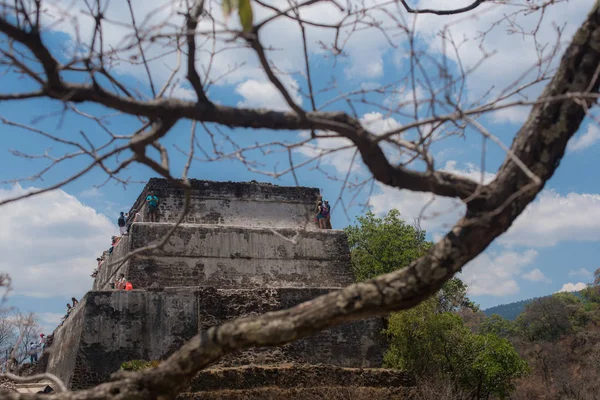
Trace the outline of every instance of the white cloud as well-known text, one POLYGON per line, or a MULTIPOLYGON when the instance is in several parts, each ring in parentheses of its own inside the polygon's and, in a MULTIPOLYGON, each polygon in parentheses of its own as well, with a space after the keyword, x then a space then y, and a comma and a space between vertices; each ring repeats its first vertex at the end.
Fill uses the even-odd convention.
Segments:
MULTIPOLYGON (((381 191, 371 197, 370 203, 373 208, 373 212, 377 214, 384 213, 395 207, 407 221, 421 216, 421 227, 433 234, 449 229, 465 212, 465 206, 463 202, 457 199, 432 195, 428 193, 415 192, 408 190, 401 190, 381 184, 376 184, 381 191)), ((465 169, 458 169, 456 161, 449 160, 441 170, 452 173, 485 183, 489 183, 495 175, 488 172, 482 172, 473 163, 465 163, 465 169)))
POLYGON ((88 198, 98 198, 103 196, 103 193, 96 187, 92 187, 92 188, 84 190, 83 191, 79 193, 79 197, 88 198))
MULTIPOLYGON (((347 23, 336 36, 336 30, 306 25, 307 44, 313 71, 319 71, 324 58, 330 58, 333 42, 344 47, 343 57, 336 58, 343 64, 346 76, 360 85, 365 79, 376 80, 389 74, 396 76, 399 68, 406 68, 407 51, 405 44, 408 36, 402 33, 398 17, 410 28, 416 21, 417 37, 426 41, 431 49, 441 50, 439 30, 451 23, 452 36, 460 42, 458 51, 463 67, 468 70, 479 62, 482 56, 482 47, 495 54, 479 68, 470 72, 467 87, 470 97, 477 97, 493 84, 499 91, 537 62, 537 54, 530 37, 526 35, 505 35, 516 26, 522 26, 526 29, 536 26, 541 13, 535 12, 508 19, 505 14, 531 6, 529 1, 517 0, 509 4, 486 4, 469 13, 453 16, 415 15, 404 12, 397 4, 382 5, 372 0, 364 1, 350 0, 346 10, 341 10, 332 3, 324 2, 301 8, 299 12, 301 17, 317 24, 336 25, 343 21, 347 23), (356 11, 366 7, 366 20, 348 24, 348 10, 356 11), (486 37, 482 46, 478 37, 496 21, 501 21, 486 37)), ((238 85, 249 80, 264 82, 265 75, 253 50, 244 46, 243 40, 232 42, 230 33, 221 33, 215 42, 206 35, 212 31, 214 22, 218 31, 223 31, 224 24, 219 1, 207 1, 206 5, 213 19, 201 18, 198 29, 198 42, 201 43, 197 65, 199 72, 210 71, 207 82, 211 84, 220 77, 216 84, 238 85)), ((182 27, 185 2, 154 0, 132 3, 138 21, 144 21, 142 34, 152 31, 168 39, 159 39, 147 44, 145 51, 148 59, 154 59, 149 66, 159 89, 178 63, 174 52, 166 57, 158 57, 175 48, 174 33, 182 27)), ((296 22, 286 18, 280 18, 262 27, 259 37, 267 50, 269 61, 280 71, 287 73, 302 71, 304 54, 300 30, 296 22)), ((135 33, 129 26, 130 18, 126 2, 113 1, 105 7, 103 43, 105 47, 124 50, 113 67, 117 72, 132 74, 138 78, 137 86, 145 85, 147 81, 143 65, 134 65, 125 61, 138 50, 131 43, 135 33)), ((49 0, 44 3, 47 12, 43 15, 46 22, 54 22, 53 29, 87 40, 93 36, 93 18, 82 11, 86 7, 79 1, 74 8, 71 0, 49 0), (71 23, 75 16, 78 20, 77 27, 71 23), (57 23, 56 18, 65 16, 62 22, 57 23)), ((584 19, 594 0, 578 0, 577 5, 573 2, 557 2, 545 10, 544 23, 540 24, 539 39, 551 43, 556 39, 552 22, 559 26, 567 25, 561 41, 566 42, 584 19)), ((193 92, 180 86, 185 80, 185 67, 174 76, 175 96, 182 98, 194 98, 193 92)), ((454 0, 450 7, 446 0, 428 0, 422 4, 427 7, 452 8, 470 4, 473 0, 454 0)), ((253 10, 256 23, 273 15, 273 11, 255 4, 253 10)), ((498 112, 497 118, 513 121, 522 119, 522 112, 507 111, 498 112)), ((236 18, 231 18, 228 25, 231 29, 240 26, 236 18)), ((456 61, 458 56, 446 45, 450 58, 456 61)), ((284 3, 274 2, 275 7, 288 8, 284 3)))
MULTIPOLYGON (((50 192, 28 198, 0 207, 0 251, 3 255, 0 261, 0 271, 10 273, 15 294, 38 297, 64 296, 67 302, 72 296, 81 295, 91 287, 92 280, 89 276, 95 265, 95 259, 104 250, 110 246, 110 237, 117 232, 117 227, 103 215, 99 214, 93 209, 84 205, 74 197, 60 190, 50 192)), ((0 189, 0 199, 12 198, 30 190, 17 185, 9 189, 0 189)))
POLYGON ((560 195, 553 190, 545 190, 525 210, 516 220, 509 230, 498 239, 499 243, 510 246, 529 246, 542 247, 553 246, 562 241, 600 241, 600 194, 570 193, 565 196, 560 195))
MULTIPOLYGON (((236 89, 237 93, 242 96, 244 100, 238 102, 238 107, 257 108, 267 108, 284 111, 291 109, 280 92, 271 82, 265 80, 261 81, 253 79, 248 80, 239 84, 236 89)), ((302 98, 298 91, 299 89, 297 82, 292 79, 282 79, 282 82, 286 88, 292 99, 297 105, 302 106, 302 98)))
MULTIPOLYGON (((47 335, 55 329, 59 325, 61 318, 66 314, 62 313, 42 312, 44 313, 36 313, 39 320, 39 324, 41 328, 41 333, 45 333, 47 335)), ((66 305, 67 301, 65 301, 65 311, 66 309, 66 305)))
POLYGON ((573 137, 569 142, 567 146, 567 152, 578 152, 583 150, 591 146, 600 141, 600 128, 597 126, 590 123, 584 133, 580 133, 573 137))
POLYGON ((571 270, 568 272, 568 276, 571 277, 580 277, 591 280, 594 277, 593 272, 585 268, 581 268, 576 270, 571 270))
POLYGON ((512 251, 503 251, 499 253, 490 252, 482 253, 466 265, 460 274, 460 278, 469 286, 469 294, 474 296, 481 295, 502 296, 514 294, 519 291, 519 286, 516 279, 521 273, 522 269, 533 263, 539 253, 531 248, 521 253, 512 251))
POLYGON ((420 86, 418 86, 413 90, 406 88, 402 88, 398 89, 395 93, 384 99, 383 103, 387 106, 394 109, 400 109, 404 108, 408 106, 412 109, 414 108, 415 100, 419 107, 423 106, 428 99, 424 89, 420 86))
MULTIPOLYGON (((451 60, 460 61, 461 66, 467 71, 478 65, 483 58, 487 57, 480 66, 470 72, 467 86, 469 99, 474 100, 489 90, 495 95, 514 83, 521 77, 527 78, 515 85, 514 89, 535 78, 537 70, 533 69, 539 61, 533 36, 519 33, 521 28, 526 32, 533 31, 537 26, 537 38, 541 48, 545 46, 542 57, 547 57, 557 39, 556 26, 564 27, 560 42, 562 46, 558 53, 562 52, 593 6, 594 0, 563 1, 554 3, 544 9, 544 13, 530 11, 531 7, 539 3, 526 0, 515 0, 508 5, 504 2, 486 2, 472 12, 453 16, 417 15, 417 26, 431 48, 441 52, 443 48, 442 39, 453 37, 458 46, 456 52, 448 42, 445 46, 446 53, 451 60), (444 36, 438 33, 444 26, 448 26, 448 31, 444 36), (510 15, 516 11, 522 11, 517 15, 510 15), (484 39, 480 36, 486 31, 484 39)), ((461 0, 453 1, 450 6, 446 0, 428 0, 422 3, 422 7, 445 9, 464 6, 470 4, 472 0, 461 0)), ((537 96, 544 85, 519 91, 521 96, 525 93, 531 99, 537 96)), ((505 111, 496 117, 516 120, 523 116, 505 111)), ((555 57, 553 65, 557 64, 561 57, 555 57)))
POLYGON ((540 282, 549 283, 552 281, 546 277, 540 269, 536 268, 535 268, 530 271, 522 275, 522 278, 529 281, 534 282, 540 282))
POLYGON ((556 293, 565 292, 573 292, 580 291, 586 288, 587 286, 588 285, 582 282, 577 282, 579 283, 567 283, 562 286, 561 289, 556 292, 556 293))
POLYGON ((524 123, 527 119, 530 113, 531 107, 516 106, 514 107, 509 107, 501 109, 492 113, 491 116, 491 121, 494 123, 501 123, 520 124, 524 123))

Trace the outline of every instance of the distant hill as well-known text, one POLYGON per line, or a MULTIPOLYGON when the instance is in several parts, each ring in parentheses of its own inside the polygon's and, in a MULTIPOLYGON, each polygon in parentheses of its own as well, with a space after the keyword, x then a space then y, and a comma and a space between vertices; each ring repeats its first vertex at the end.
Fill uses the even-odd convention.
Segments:
MULTIPOLYGON (((546 296, 542 296, 511 303, 496 306, 483 310, 484 314, 489 317, 494 314, 497 314, 506 319, 512 321, 516 319, 520 313, 524 311, 526 305, 532 302, 537 299, 552 296, 550 295, 546 296)), ((582 292, 572 292, 572 294, 580 297, 582 292)))
POLYGON ((486 316, 490 316, 494 314, 497 314, 506 319, 511 321, 516 319, 519 314, 523 311, 526 305, 532 302, 538 298, 532 298, 512 303, 500 305, 483 310, 486 316))

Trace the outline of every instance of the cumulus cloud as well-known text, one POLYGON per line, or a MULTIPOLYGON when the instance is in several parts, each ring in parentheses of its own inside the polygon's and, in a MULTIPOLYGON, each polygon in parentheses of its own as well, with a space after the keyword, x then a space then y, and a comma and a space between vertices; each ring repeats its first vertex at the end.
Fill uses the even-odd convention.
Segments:
MULTIPOLYGON (((116 226, 103 215, 99 214, 93 209, 83 204, 76 198, 59 189, 2 206, 0 216, 0 251, 3 255, 0 261, 0 271, 9 273, 13 281, 14 294, 38 297, 64 296, 69 299, 73 295, 84 292, 90 288, 92 280, 89 276, 95 265, 95 258, 110 245, 110 236, 116 233, 116 226)), ((0 199, 12 198, 30 191, 17 185, 9 189, 0 189, 0 199)))
POLYGON ((571 277, 579 277, 592 280, 593 276, 593 272, 585 268, 581 268, 579 269, 571 270, 568 272, 568 276, 571 277))
POLYGON ((501 109, 492 113, 491 116, 491 121, 494 123, 499 123, 522 124, 526 121, 530 113, 531 107, 517 106, 519 107, 509 107, 501 109))
POLYGON ((587 286, 588 285, 582 282, 577 282, 579 283, 566 283, 555 293, 568 292, 575 292, 580 291, 586 288, 587 286))
MULTIPOLYGON (((398 209, 405 219, 409 220, 420 217, 422 227, 433 234, 438 233, 451 227, 465 212, 465 206, 462 201, 455 199, 433 195, 428 193, 414 192, 407 190, 401 190, 378 183, 379 192, 372 196, 370 202, 374 213, 378 214, 386 212, 393 208, 398 209)), ((476 181, 481 181, 485 184, 494 179, 495 175, 481 170, 475 165, 467 162, 461 169, 456 161, 450 159, 441 170, 470 178, 476 181)))
POLYGON ((384 105, 393 108, 402 108, 409 104, 412 109, 416 101, 419 107, 423 106, 428 99, 424 89, 420 86, 418 86, 414 89, 404 88, 399 89, 395 93, 383 100, 384 105))
POLYGON ((534 282, 538 282, 549 283, 552 281, 546 277, 540 269, 536 268, 535 268, 530 271, 522 275, 522 278, 529 281, 534 282))
MULTIPOLYGON (((38 318, 40 327, 42 332, 51 332, 57 327, 61 320, 64 315, 65 314, 48 312, 44 312, 42 313, 36 313, 38 318)), ((65 303, 66 305, 66 300, 65 303)))
MULTIPOLYGON (((238 103, 238 107, 257 108, 267 108, 284 111, 291 109, 280 92, 271 82, 264 80, 249 79, 237 86, 236 91, 244 99, 238 103)), ((298 91, 299 89, 297 82, 292 79, 286 79, 284 84, 293 101, 300 106, 302 105, 302 98, 298 91)))
POLYGON ((103 197, 103 193, 96 187, 91 187, 91 188, 81 191, 78 196, 84 198, 96 198, 103 197))
MULTIPOLYGON (((417 17, 417 27, 425 40, 429 43, 430 48, 442 52, 443 47, 442 38, 454 38, 460 45, 456 51, 446 51, 447 56, 467 70, 474 68, 485 58, 484 63, 469 73, 468 85, 469 99, 475 99, 492 88, 492 94, 496 94, 515 83, 522 76, 533 79, 537 70, 531 70, 538 62, 538 55, 535 49, 536 44, 532 35, 518 35, 519 27, 528 32, 539 26, 536 38, 542 46, 547 46, 548 53, 557 40, 556 26, 564 27, 561 37, 562 51, 586 17, 595 0, 579 0, 575 8, 571 2, 557 2, 544 10, 543 22, 539 23, 541 12, 523 12, 510 17, 506 15, 520 10, 525 11, 532 7, 532 2, 525 0, 512 1, 509 9, 504 2, 486 2, 471 13, 445 17, 424 14, 417 17), (445 26, 448 30, 444 36, 437 33, 445 26), (486 32, 485 39, 481 38, 482 32, 486 32), (516 34, 507 35, 508 31, 516 34)), ((446 0, 428 0, 421 7, 444 9, 465 6, 473 2, 470 0, 461 0, 453 1, 450 6, 446 0)), ((525 91, 529 98, 536 98, 544 85, 538 85, 525 91)), ((517 112, 512 115, 507 111, 502 111, 496 117, 517 120, 523 117, 517 112)), ((528 80, 513 85, 515 89, 528 80)), ((561 58, 555 57, 554 66, 561 58)), ((446 50, 451 45, 446 44, 446 50)))
POLYGON ((498 239, 499 243, 509 246, 527 246, 544 247, 553 246, 562 241, 595 241, 600 240, 600 194, 570 193, 563 196, 552 190, 544 190, 534 202, 529 205, 505 234, 498 239))
POLYGON ((590 123, 588 126, 586 131, 577 135, 570 140, 567 146, 567 152, 578 152, 588 148, 600 141, 600 128, 597 126, 590 123))
POLYGON ((502 296, 514 294, 519 291, 519 286, 516 279, 521 274, 523 269, 533 263, 538 256, 538 252, 532 249, 529 249, 523 252, 508 251, 494 252, 487 252, 481 254, 465 266, 459 277, 469 285, 469 295, 481 295, 502 296))

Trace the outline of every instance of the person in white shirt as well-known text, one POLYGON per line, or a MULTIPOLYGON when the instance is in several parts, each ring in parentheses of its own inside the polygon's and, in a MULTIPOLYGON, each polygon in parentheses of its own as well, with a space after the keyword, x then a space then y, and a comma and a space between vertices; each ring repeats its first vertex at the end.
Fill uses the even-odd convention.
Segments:
POLYGON ((29 352, 31 364, 33 364, 38 361, 38 344, 32 341, 30 344, 30 347, 29 352))

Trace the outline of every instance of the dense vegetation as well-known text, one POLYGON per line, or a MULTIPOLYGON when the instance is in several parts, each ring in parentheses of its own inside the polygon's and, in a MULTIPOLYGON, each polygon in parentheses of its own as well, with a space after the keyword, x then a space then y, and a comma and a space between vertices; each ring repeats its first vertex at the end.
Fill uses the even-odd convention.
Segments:
MULTIPOLYGON (((600 394, 600 282, 600 268, 596 273, 595 279, 586 290, 578 294, 562 293, 513 304, 512 311, 517 310, 512 321, 496 314, 486 316, 467 296, 467 286, 457 278, 448 281, 437 294, 415 308, 390 315, 384 333, 390 338, 390 345, 385 355, 384 362, 386 366, 410 371, 416 376, 418 384, 416 396, 420 399, 449 399, 462 400, 499 398, 526 399, 598 399, 600 394)), ((358 219, 358 225, 346 228, 352 254, 353 267, 358 280, 364 280, 406 266, 431 246, 425 239, 425 233, 403 221, 398 211, 394 210, 381 219, 370 213, 358 219)))

